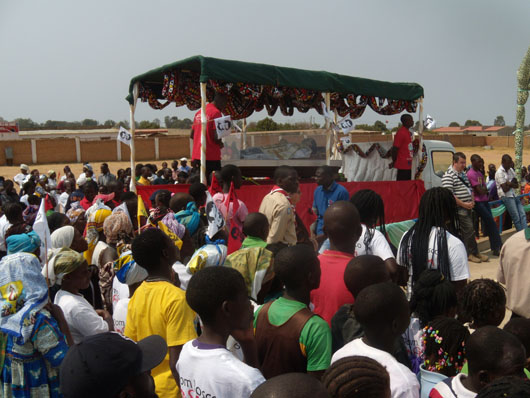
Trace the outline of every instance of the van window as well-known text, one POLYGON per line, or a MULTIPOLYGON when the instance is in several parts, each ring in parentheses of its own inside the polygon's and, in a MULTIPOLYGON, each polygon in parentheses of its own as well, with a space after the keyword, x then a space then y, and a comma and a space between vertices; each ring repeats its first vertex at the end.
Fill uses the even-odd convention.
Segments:
POLYGON ((434 173, 440 177, 444 176, 443 175, 452 164, 453 153, 448 151, 433 151, 431 155, 432 155, 432 162, 434 173))

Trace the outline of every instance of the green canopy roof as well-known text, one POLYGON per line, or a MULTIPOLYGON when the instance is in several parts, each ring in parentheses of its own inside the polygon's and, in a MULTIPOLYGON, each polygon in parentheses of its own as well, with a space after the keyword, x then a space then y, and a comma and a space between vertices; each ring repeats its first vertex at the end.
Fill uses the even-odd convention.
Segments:
POLYGON ((198 109, 200 103, 199 82, 208 83, 209 101, 216 91, 225 91, 229 96, 235 95, 232 113, 236 118, 245 117, 249 114, 266 106, 269 114, 274 113, 279 105, 283 113, 289 114, 294 106, 303 113, 312 108, 321 112, 322 93, 333 93, 337 102, 331 106, 331 110, 340 108, 340 113, 358 117, 362 112, 359 107, 365 108, 367 104, 377 112, 384 114, 395 114, 415 106, 410 104, 424 95, 423 87, 415 83, 394 83, 348 76, 322 71, 314 71, 199 56, 194 56, 147 72, 132 78, 127 99, 132 104, 132 91, 135 83, 139 83, 141 100, 149 102, 152 107, 160 109, 174 102, 177 106, 186 105, 191 109, 198 109), (157 101, 167 99, 165 105, 157 101), (389 106, 383 106, 386 99, 389 106))

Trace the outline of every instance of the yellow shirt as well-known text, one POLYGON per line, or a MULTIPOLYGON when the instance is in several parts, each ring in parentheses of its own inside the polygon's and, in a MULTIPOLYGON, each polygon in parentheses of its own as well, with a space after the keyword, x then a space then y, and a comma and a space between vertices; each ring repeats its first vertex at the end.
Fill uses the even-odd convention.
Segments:
POLYGON ((151 182, 147 179, 142 176, 142 178, 141 176, 137 182, 138 185, 151 185, 151 182))
POLYGON ((296 228, 296 222, 295 215, 290 202, 286 196, 280 192, 274 192, 266 195, 263 199, 260 206, 259 211, 267 217, 270 227, 267 243, 276 243, 281 242, 290 245, 294 245, 297 243, 296 228))
MULTIPOLYGON (((166 281, 146 282, 141 284, 135 292, 129 303, 124 334, 135 341, 137 341, 154 334, 162 336, 169 347, 182 345, 197 337, 194 327, 195 314, 188 305, 185 298, 185 292, 179 288, 166 281)), ((174 398, 178 396, 178 387, 169 367, 169 352, 161 363, 150 372, 154 379, 156 392, 160 398, 174 398)))

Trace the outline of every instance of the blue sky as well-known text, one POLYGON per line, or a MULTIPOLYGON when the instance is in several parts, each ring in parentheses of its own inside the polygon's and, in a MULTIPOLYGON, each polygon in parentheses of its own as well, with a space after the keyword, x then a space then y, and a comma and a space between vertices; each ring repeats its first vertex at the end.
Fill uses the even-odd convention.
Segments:
MULTIPOLYGON (((18 117, 29 117, 36 121, 96 119, 100 121, 128 119, 128 108, 125 99, 131 77, 161 65, 197 54, 223 58, 334 72, 382 80, 418 82, 425 88, 425 111, 433 116, 440 125, 472 118, 491 125, 496 115, 503 115, 508 123, 515 123, 516 71, 530 43, 530 2, 523 0, 494 1, 490 0, 373 0, 285 1, 229 0, 175 1, 163 0, 93 0, 89 2, 58 0, 48 2, 23 0, 0 0, 0 116, 9 120, 18 117)), ((139 104, 136 119, 163 119, 166 115, 191 118, 193 113, 182 108, 169 107, 162 111, 151 110, 146 104, 139 104)), ((357 123, 372 123, 377 119, 397 124, 398 117, 383 117, 368 109, 357 123)), ((313 113, 295 115, 292 120, 308 120, 313 113)), ((277 114, 275 120, 283 122, 289 120, 277 114)), ((267 115, 263 112, 253 117, 259 120, 267 115)))

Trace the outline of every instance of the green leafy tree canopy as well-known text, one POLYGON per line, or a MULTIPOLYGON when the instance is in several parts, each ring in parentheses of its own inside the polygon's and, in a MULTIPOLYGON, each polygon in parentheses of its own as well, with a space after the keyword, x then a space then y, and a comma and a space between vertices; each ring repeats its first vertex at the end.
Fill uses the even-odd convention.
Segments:
POLYGON ((504 117, 501 115, 500 115, 496 117, 494 121, 494 126, 503 126, 507 125, 505 123, 504 117))

